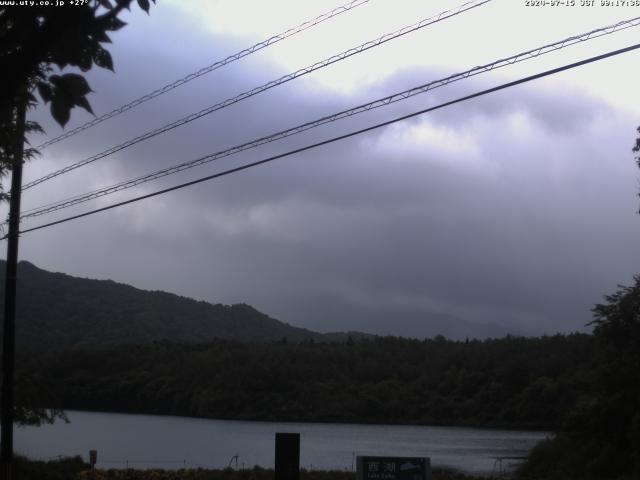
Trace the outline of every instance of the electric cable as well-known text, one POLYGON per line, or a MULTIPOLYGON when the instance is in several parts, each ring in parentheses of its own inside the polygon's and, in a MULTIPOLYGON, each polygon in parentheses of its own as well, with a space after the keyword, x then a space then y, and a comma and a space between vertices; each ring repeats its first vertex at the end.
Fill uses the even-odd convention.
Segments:
POLYGON ((327 20, 365 4, 371 0, 353 0, 343 5, 335 8, 301 24, 253 45, 227 57, 155 90, 77 127, 38 145, 34 148, 40 150, 99 124, 109 119, 121 114, 193 80, 265 48, 322 23, 327 20))
POLYGON ((34 180, 25 184, 22 189, 24 191, 41 183, 113 154, 141 142, 186 124, 217 111, 228 107, 270 89, 345 59, 383 44, 389 41, 434 24, 490 2, 491 0, 473 0, 473 1, 465 3, 454 9, 444 11, 439 14, 402 28, 394 32, 386 34, 374 40, 369 41, 289 74, 283 76, 247 91, 158 128, 145 133, 90 157, 34 180))
POLYGON ((610 34, 620 30, 640 25, 640 16, 578 35, 573 36, 550 44, 520 53, 437 80, 345 110, 248 142, 176 165, 89 192, 26 210, 20 218, 23 219, 42 215, 66 208, 126 189, 198 166, 291 136, 295 135, 319 126, 385 106, 435 89, 463 79, 526 60, 601 36, 610 34))
POLYGON ((424 109, 364 128, 286 152, 210 175, 144 195, 68 217, 19 231, 22 234, 57 225, 129 204, 218 178, 299 153, 349 138, 395 123, 433 111, 472 99, 561 72, 628 52, 640 48, 640 43, 589 58, 506 83, 424 109))

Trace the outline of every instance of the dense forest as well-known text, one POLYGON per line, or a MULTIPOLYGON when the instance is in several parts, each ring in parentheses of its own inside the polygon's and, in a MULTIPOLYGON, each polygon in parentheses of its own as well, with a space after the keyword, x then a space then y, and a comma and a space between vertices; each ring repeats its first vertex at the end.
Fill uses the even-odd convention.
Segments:
POLYGON ((615 293, 606 297, 606 303, 597 305, 593 309, 595 326, 588 388, 578 398, 560 417, 555 437, 540 444, 534 449, 521 474, 527 478, 560 480, 569 479, 640 479, 640 276, 636 276, 633 286, 622 287, 615 293))
POLYGON ((18 362, 26 371, 25 376, 47 379, 49 392, 63 408, 222 418, 265 420, 361 422, 487 426, 515 428, 550 429, 558 427, 560 416, 590 388, 592 367, 592 336, 576 335, 531 339, 511 337, 499 340, 455 342, 439 338, 422 341, 387 337, 335 343, 302 342, 244 343, 222 340, 201 344, 188 344, 163 341, 147 345, 118 347, 110 350, 74 350, 58 353, 24 355, 18 362))

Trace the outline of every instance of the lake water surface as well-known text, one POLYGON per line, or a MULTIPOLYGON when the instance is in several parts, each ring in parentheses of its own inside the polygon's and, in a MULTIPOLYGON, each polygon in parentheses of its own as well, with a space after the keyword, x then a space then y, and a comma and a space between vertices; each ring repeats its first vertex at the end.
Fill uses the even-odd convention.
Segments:
POLYGON ((18 427, 15 432, 15 451, 34 458, 47 459, 59 456, 82 455, 87 460, 89 449, 98 450, 98 468, 196 468, 219 468, 228 466, 233 456, 238 455, 237 468, 250 468, 255 465, 272 468, 274 463, 274 438, 276 432, 297 432, 301 434, 301 468, 352 470, 356 455, 431 456, 432 465, 452 467, 469 473, 488 474, 499 472, 496 457, 522 457, 538 442, 549 435, 543 432, 509 431, 448 427, 294 423, 212 420, 166 416, 138 415, 67 411, 71 424, 60 423, 38 427, 18 427))

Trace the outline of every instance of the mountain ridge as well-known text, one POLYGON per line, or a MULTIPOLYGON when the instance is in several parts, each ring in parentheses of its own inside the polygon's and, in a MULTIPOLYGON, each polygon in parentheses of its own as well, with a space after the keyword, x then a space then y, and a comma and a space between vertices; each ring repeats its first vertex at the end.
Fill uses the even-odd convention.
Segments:
MULTIPOLYGON (((366 313, 372 328, 377 331, 370 333, 355 331, 332 331, 324 333, 296 326, 272 317, 245 303, 229 305, 211 303, 159 290, 146 290, 111 280, 101 280, 77 277, 61 272, 50 272, 24 260, 18 263, 18 290, 16 331, 18 347, 37 350, 54 349, 110 347, 123 344, 139 344, 162 340, 195 343, 220 339, 247 342, 302 341, 343 342, 352 339, 382 335, 404 336, 401 327, 409 318, 416 332, 421 321, 424 334, 404 335, 409 338, 425 338, 441 334, 453 339, 501 337, 511 332, 491 329, 452 317, 437 317, 411 312, 410 318, 401 310, 370 308, 366 313), (380 325, 388 323, 391 318, 395 331, 379 331, 380 325)), ((337 326, 336 321, 356 312, 337 300, 325 306, 325 325, 337 326)), ((0 288, 4 293, 4 275, 0 279, 0 288)), ((0 269, 6 265, 5 260, 0 260, 0 269)))
MULTIPOLYGON (((246 341, 279 341, 285 338, 292 341, 323 340, 323 334, 288 324, 275 319, 246 304, 222 305, 197 300, 167 292, 144 290, 111 280, 99 280, 75 277, 64 273, 46 271, 25 260, 18 263, 18 294, 16 312, 16 333, 18 346, 37 350, 82 347, 109 347, 122 344, 147 343, 152 341, 169 339, 174 341, 197 342, 219 339, 246 341)), ((0 280, 0 288, 4 288, 4 276, 0 280)), ((0 269, 5 266, 6 261, 0 261, 0 269)))

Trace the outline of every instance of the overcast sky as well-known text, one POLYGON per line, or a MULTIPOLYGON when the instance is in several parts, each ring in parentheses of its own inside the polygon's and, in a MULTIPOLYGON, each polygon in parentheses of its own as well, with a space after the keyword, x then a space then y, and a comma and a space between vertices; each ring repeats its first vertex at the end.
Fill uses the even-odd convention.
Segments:
MULTIPOLYGON (((23 236, 19 256, 43 268, 89 278, 111 279, 146 289, 163 290, 216 303, 248 303, 276 318, 319 331, 358 330, 416 336, 431 335, 433 319, 503 325, 515 332, 534 334, 581 330, 591 318, 590 307, 640 272, 638 174, 631 151, 640 121, 640 91, 637 87, 639 52, 634 52, 483 97, 233 175, 23 236)), ((620 7, 527 7, 524 0, 495 1, 271 90, 25 192, 23 210, 233 146, 325 115, 545 44, 639 15, 640 8, 620 7)), ((148 17, 136 7, 126 19, 130 24, 112 37, 116 73, 93 70, 89 76, 95 113, 102 113, 235 52, 340 5, 340 1, 159 0, 148 17)), ((26 166, 25 182, 101 151, 113 145, 354 46, 463 3, 451 1, 371 0, 368 4, 196 80, 138 108, 51 147, 26 166)), ((636 43, 640 27, 636 27, 441 88, 399 103, 68 210, 24 222, 24 228, 159 189, 418 110, 527 75, 636 43)), ((50 138, 62 132, 43 109, 29 114, 31 119, 42 121, 50 138)), ((74 111, 67 130, 92 118, 83 111, 74 111)))

